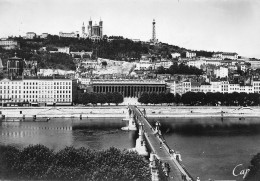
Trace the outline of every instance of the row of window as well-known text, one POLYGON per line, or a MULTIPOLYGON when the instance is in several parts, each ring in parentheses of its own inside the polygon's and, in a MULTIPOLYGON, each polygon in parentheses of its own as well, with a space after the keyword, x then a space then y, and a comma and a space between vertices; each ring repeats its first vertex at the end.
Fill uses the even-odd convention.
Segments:
MULTIPOLYGON (((23 89, 54 89, 52 88, 57 89, 55 88, 60 89, 69 89, 72 87, 70 86, 59 86, 55 87, 57 86, 52 87, 54 86, 50 86, 36 87, 37 86, 33 87, 35 86, 30 87, 26 86, 25 88, 24 86, 23 89)), ((20 86, 0 86, 0 90, 3 89, 21 89, 22 87, 20 86)))
POLYGON ((28 97, 28 96, 23 99, 19 96, 19 97, 14 96, 16 97, 10 96, 12 97, 6 96, 0 96, 0 99, 9 99, 7 100, 1 100, 2 103, 2 101, 5 102, 10 102, 10 100, 13 102, 21 102, 25 101, 34 102, 41 101, 39 102, 46 101, 46 99, 57 101, 66 100, 62 102, 71 102, 71 97, 69 96, 62 96, 58 97, 60 96, 55 97, 54 95, 54 99, 49 97, 44 97, 36 99, 38 98, 33 96, 28 97))
MULTIPOLYGON (((24 95, 24 98, 54 98, 52 97, 57 98, 71 98, 71 96, 69 95, 56 95, 58 96, 54 95, 55 96, 49 95, 38 95, 40 96, 34 95, 24 95)), ((12 97, 13 99, 13 96, 12 97)), ((15 97, 16 99, 16 96, 15 97)), ((19 97, 20 99, 20 96, 19 97)))
POLYGON ((47 82, 23 82, 24 85, 71 85, 71 82, 54 82, 51 81, 47 82))
MULTIPOLYGON (((13 93, 17 94, 21 94, 22 92, 20 89, 19 91, 15 90, 10 91, 8 90, 0 90, 0 94, 12 94, 10 93, 15 94, 13 93)), ((58 93, 69 94, 71 93, 70 89, 69 91, 62 90, 64 91, 58 91, 56 92, 55 90, 54 93, 58 93)), ((38 91, 23 91, 24 94, 35 94, 33 93, 37 94, 38 92, 38 91)), ((52 94, 53 92, 51 91, 40 91, 39 90, 39 94, 45 94, 43 93, 48 94, 52 94)))

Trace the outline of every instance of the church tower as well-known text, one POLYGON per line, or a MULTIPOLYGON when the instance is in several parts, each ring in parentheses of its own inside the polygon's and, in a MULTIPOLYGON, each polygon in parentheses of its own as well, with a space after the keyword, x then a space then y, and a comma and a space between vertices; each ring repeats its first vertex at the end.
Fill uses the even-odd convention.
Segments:
POLYGON ((103 22, 100 18, 99 24, 100 30, 100 36, 102 39, 103 35, 103 22))
POLYGON ((90 38, 92 35, 92 20, 90 18, 88 28, 88 34, 90 38))
POLYGON ((83 21, 82 30, 82 36, 86 35, 85 34, 85 26, 83 21))

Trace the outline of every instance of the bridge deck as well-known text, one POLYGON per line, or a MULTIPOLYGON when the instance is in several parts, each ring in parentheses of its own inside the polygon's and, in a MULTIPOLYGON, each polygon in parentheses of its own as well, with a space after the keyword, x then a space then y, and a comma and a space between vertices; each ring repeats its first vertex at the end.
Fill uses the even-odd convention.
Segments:
POLYGON ((171 180, 178 181, 183 181, 183 175, 185 175, 187 180, 191 180, 191 179, 184 169, 183 169, 178 161, 170 154, 168 149, 163 142, 160 137, 156 134, 154 134, 154 130, 153 128, 147 120, 147 119, 143 117, 142 113, 134 106, 130 106, 130 109, 134 111, 135 115, 139 118, 137 119, 144 124, 144 128, 145 134, 144 134, 152 150, 162 162, 167 163, 170 165, 169 179, 171 180), (161 144, 162 141, 162 146, 161 144))

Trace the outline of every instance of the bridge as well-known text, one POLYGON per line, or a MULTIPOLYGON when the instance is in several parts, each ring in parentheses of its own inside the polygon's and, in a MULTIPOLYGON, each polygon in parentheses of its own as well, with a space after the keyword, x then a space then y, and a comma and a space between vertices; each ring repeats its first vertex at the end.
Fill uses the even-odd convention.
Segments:
MULTIPOLYGON (((177 152, 170 148, 169 147, 166 142, 162 136, 159 128, 160 124, 159 122, 156 123, 156 127, 154 129, 146 118, 145 113, 141 112, 136 106, 129 106, 128 111, 126 116, 129 121, 129 125, 121 129, 126 130, 137 130, 136 123, 139 125, 139 137, 136 141, 136 147, 133 149, 141 155, 148 155, 146 144, 148 145, 151 151, 150 158, 151 162, 155 159, 159 160, 160 163, 163 163, 164 167, 163 170, 167 172, 165 175, 167 176, 168 180, 177 181, 194 181, 194 180, 187 171, 184 167, 181 162, 181 155, 177 152)), ((155 169, 151 169, 152 173, 152 180, 160 180, 153 175, 159 173, 153 173, 155 169)), ((154 164, 150 163, 150 166, 154 164)), ((199 178, 196 179, 199 180, 199 178)))

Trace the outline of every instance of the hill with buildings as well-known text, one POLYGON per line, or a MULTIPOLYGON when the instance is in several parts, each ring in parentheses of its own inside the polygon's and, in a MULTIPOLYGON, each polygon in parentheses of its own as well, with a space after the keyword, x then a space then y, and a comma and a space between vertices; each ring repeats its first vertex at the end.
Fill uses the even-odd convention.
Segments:
MULTIPOLYGON (((16 52, 17 56, 23 59, 28 60, 37 60, 39 68, 46 68, 70 70, 75 70, 75 66, 73 66, 73 58, 80 58, 80 55, 70 56, 82 52, 91 52, 91 56, 85 56, 84 58, 96 59, 97 57, 106 59, 124 61, 132 61, 139 60, 143 54, 148 54, 152 55, 153 60, 160 58, 167 58, 171 59, 173 53, 179 53, 180 55, 186 57, 185 52, 189 50, 174 45, 170 45, 165 43, 159 43, 154 45, 149 42, 136 41, 118 36, 112 36, 110 37, 104 36, 104 38, 94 42, 91 38, 82 38, 62 37, 55 35, 49 35, 44 38, 40 38, 26 39, 22 37, 14 37, 8 41, 13 41, 13 44, 18 45, 13 47, 0 47, 0 58, 2 58, 3 64, 5 67, 8 58, 13 57, 16 52), (67 54, 68 55, 57 54, 59 53, 67 54)), ((195 51, 198 56, 204 56, 208 57, 212 56, 213 52, 199 51, 195 51)))

